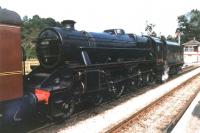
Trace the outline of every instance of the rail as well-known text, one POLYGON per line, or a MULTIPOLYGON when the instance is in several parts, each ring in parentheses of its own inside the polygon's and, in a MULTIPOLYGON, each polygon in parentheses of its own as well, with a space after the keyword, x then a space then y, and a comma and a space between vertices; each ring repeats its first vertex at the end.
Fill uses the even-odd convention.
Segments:
MULTIPOLYGON (((186 81, 180 85, 176 87, 172 90, 161 97, 147 106, 145 107, 141 110, 131 116, 127 119, 123 121, 117 125, 108 130, 106 133, 118 133, 123 131, 131 127, 132 124, 146 114, 155 106, 159 105, 161 101, 165 101, 165 99, 173 94, 182 87, 189 83, 194 79, 199 76, 200 76, 200 74, 197 75, 186 81)), ((182 110, 168 125, 164 130, 161 131, 165 132, 170 132, 179 120, 191 103, 198 93, 197 93, 199 90, 199 88, 198 88, 195 94, 191 96, 187 102, 182 110)), ((144 124, 143 126, 145 126, 144 124)))

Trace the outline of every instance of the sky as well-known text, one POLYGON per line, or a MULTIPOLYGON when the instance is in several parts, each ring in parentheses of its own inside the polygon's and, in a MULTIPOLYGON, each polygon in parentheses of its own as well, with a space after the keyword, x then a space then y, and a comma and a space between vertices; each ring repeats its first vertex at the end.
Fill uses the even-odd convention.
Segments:
POLYGON ((70 19, 74 20, 77 22, 75 26, 77 30, 82 30, 96 32, 101 32, 105 30, 105 29, 118 28, 124 29, 127 33, 132 33, 139 34, 144 33, 145 25, 147 21, 156 25, 154 30, 159 34, 166 35, 174 35, 176 29, 178 25, 177 18, 179 16, 187 13, 193 9, 197 9, 200 10, 200 0, 0 0, 0 4, 1 8, 5 8, 16 11, 22 18, 26 15, 30 17, 37 14, 41 17, 48 18, 46 17, 51 17, 58 21, 70 19))

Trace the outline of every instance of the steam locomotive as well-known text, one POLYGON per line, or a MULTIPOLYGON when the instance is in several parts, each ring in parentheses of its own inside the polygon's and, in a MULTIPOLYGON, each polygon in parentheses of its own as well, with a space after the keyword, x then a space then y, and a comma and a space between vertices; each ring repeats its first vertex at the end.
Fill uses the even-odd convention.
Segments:
POLYGON ((101 103, 105 94, 117 98, 121 96, 125 90, 132 90, 135 86, 139 87, 150 84, 154 81, 165 82, 170 74, 175 74, 180 70, 183 63, 183 48, 176 43, 168 41, 162 38, 158 38, 147 36, 140 36, 133 34, 126 34, 124 30, 120 29, 112 29, 106 30, 102 33, 89 32, 83 31, 77 31, 74 27, 75 21, 71 20, 62 21, 63 27, 50 27, 43 30, 39 35, 36 41, 36 49, 37 55, 40 65, 27 75, 23 77, 21 63, 23 58, 20 46, 21 40, 20 26, 21 22, 19 15, 11 10, 0 9, 0 85, 0 123, 18 121, 29 115, 31 115, 35 112, 57 118, 59 117, 66 118, 70 116, 74 111, 76 105, 85 101, 89 101, 97 105, 101 103))

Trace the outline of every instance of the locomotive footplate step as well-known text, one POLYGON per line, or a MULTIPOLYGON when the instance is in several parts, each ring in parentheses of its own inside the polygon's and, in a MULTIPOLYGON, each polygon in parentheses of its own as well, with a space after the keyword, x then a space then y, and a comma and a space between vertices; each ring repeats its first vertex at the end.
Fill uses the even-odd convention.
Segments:
POLYGON ((200 92, 199 92, 195 99, 193 101, 184 114, 177 124, 172 131, 172 133, 198 133, 200 130, 200 92))

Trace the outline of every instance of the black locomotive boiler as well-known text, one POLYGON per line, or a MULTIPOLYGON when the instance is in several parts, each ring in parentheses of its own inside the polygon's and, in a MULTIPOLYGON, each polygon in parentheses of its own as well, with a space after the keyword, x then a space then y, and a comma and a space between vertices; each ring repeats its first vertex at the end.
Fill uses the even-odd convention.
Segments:
POLYGON ((44 30, 40 33, 37 45, 37 53, 41 66, 47 69, 52 68, 61 64, 65 61, 69 62, 78 63, 79 65, 83 65, 90 66, 88 65, 107 63, 112 62, 127 61, 144 60, 148 58, 151 59, 151 56, 147 55, 149 54, 148 49, 146 45, 148 40, 146 37, 131 37, 127 34, 121 29, 117 29, 105 30, 104 33, 95 33, 91 32, 89 33, 85 31, 78 31, 74 29, 74 25, 75 21, 67 20, 63 22, 65 27, 61 28, 56 27, 50 28, 44 30), (139 42, 137 44, 135 38, 139 42))
POLYGON ((130 89, 134 86, 143 86, 148 84, 155 80, 161 82, 167 81, 168 75, 178 72, 183 63, 183 49, 180 45, 162 39, 145 36, 139 36, 132 34, 127 34, 121 29, 114 29, 106 30, 102 33, 98 33, 82 31, 77 31, 74 27, 75 22, 71 20, 65 20, 63 23, 64 27, 52 27, 45 29, 39 34, 36 45, 37 54, 40 64, 40 66, 33 70, 27 77, 25 83, 25 88, 27 92, 31 92, 35 94, 38 100, 38 111, 41 112, 45 111, 49 115, 56 117, 61 116, 67 117, 73 113, 75 105, 86 100, 92 101, 93 103, 97 104, 101 102, 105 93, 116 98, 120 96, 125 89, 130 89))

